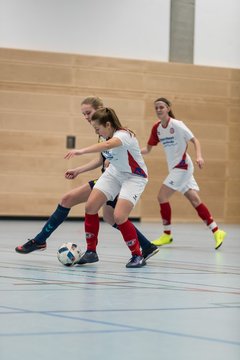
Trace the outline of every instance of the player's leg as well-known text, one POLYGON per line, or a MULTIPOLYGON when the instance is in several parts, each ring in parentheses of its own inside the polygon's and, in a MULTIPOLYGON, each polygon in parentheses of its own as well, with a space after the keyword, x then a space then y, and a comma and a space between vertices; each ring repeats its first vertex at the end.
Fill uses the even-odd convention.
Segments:
POLYGON ((214 237, 215 243, 215 249, 218 249, 222 244, 226 235, 226 231, 225 233, 224 231, 219 229, 217 224, 214 220, 210 212, 205 204, 203 204, 197 191, 193 189, 189 189, 184 195, 190 202, 197 212, 199 217, 203 220, 212 232, 214 237))
POLYGON ((107 200, 106 195, 101 191, 94 187, 91 193, 86 204, 85 211, 85 230, 87 247, 86 251, 77 263, 81 265, 88 263, 93 263, 99 261, 99 259, 96 250, 98 242, 99 223, 99 219, 98 212, 103 205, 107 200))
POLYGON ((170 243, 174 240, 173 239, 171 232, 171 207, 169 201, 170 197, 174 194, 176 190, 171 188, 164 184, 162 184, 157 197, 159 203, 160 209, 160 213, 162 220, 163 230, 163 234, 158 238, 151 242, 155 245, 160 246, 165 245, 170 243))
POLYGON ((86 183, 83 185, 74 189, 73 189, 64 195, 60 203, 63 207, 71 209, 72 207, 82 203, 84 203, 87 201, 92 190, 91 184, 91 180, 90 182, 86 183))
MULTIPOLYGON (((156 254, 159 250, 157 246, 153 244, 140 232, 138 228, 134 225, 136 230, 141 249, 142 249, 142 254, 145 260, 149 259, 151 257, 156 254)), ((115 228, 119 230, 117 225, 114 221, 114 208, 115 208, 118 197, 118 196, 112 201, 107 201, 105 205, 104 203, 103 210, 103 220, 111 225, 115 228)))
POLYGON ((44 225, 41 231, 32 239, 31 239, 24 244, 15 248, 16 252, 26 254, 38 250, 45 250, 47 246, 46 241, 50 236, 67 217, 72 207, 78 204, 85 202, 88 198, 91 192, 91 184, 87 183, 83 185, 66 193, 61 200, 56 209, 44 225))
POLYGON ((123 238, 125 242, 132 254, 131 258, 126 265, 126 267, 132 268, 145 266, 146 264, 145 260, 142 255, 136 229, 129 219, 130 214, 132 210, 137 203, 141 195, 144 190, 147 183, 146 179, 139 177, 131 176, 127 176, 123 175, 122 179, 122 184, 118 199, 116 206, 114 210, 114 218, 119 230, 121 231, 123 238))
POLYGON ((133 208, 133 203, 125 199, 120 198, 117 202, 114 212, 115 221, 121 233, 126 244, 131 252, 132 256, 126 265, 126 267, 141 267, 147 264, 146 263, 142 255, 136 229, 132 223, 128 218, 130 213, 133 208))

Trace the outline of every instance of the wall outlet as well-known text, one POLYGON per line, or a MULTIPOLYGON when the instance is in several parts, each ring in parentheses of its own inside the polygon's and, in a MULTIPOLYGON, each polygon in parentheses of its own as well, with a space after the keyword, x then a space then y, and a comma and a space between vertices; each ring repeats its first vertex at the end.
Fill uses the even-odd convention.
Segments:
POLYGON ((71 149, 75 148, 76 141, 76 137, 74 136, 70 136, 69 134, 66 138, 66 147, 67 149, 71 149))

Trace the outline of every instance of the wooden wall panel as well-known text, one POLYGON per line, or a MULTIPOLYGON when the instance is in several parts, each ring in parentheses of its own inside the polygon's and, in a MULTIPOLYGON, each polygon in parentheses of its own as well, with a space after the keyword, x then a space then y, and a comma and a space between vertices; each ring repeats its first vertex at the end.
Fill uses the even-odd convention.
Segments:
POLYGON ((30 112, 24 111, 25 112, 16 111, 12 110, 10 114, 7 110, 0 110, 0 126, 1 130, 14 131, 21 130, 25 131, 38 132, 52 132, 56 134, 61 133, 71 132, 72 128, 71 123, 72 119, 74 121, 69 115, 64 116, 60 114, 58 115, 54 114, 34 112, 30 112))
POLYGON ((64 114, 69 114, 71 110, 71 97, 69 96, 48 94, 40 93, 36 93, 33 89, 31 93, 31 86, 28 92, 20 91, 0 91, 0 105, 1 109, 14 111, 22 111, 20 112, 30 111, 42 113, 46 113, 61 114, 61 116, 64 114))
MULTIPOLYGON (((229 115, 229 121, 232 123, 234 123, 238 125, 239 127, 239 120, 240 108, 240 104, 239 106, 235 106, 233 105, 228 109, 229 115)), ((239 103, 239 98, 238 101, 239 103)))
POLYGON ((0 48, 1 63, 2 62, 4 61, 9 62, 28 63, 35 64, 33 63, 40 64, 44 64, 48 65, 51 64, 65 66, 70 66, 74 64, 74 62, 75 56, 70 54, 45 52, 26 51, 18 50, 19 49, 0 48))
MULTIPOLYGON (((145 67, 144 70, 149 73, 157 73, 165 75, 170 75, 172 78, 188 76, 187 77, 195 80, 197 79, 226 80, 235 79, 239 74, 237 70, 234 76, 234 70, 230 69, 221 69, 213 67, 201 66, 194 66, 190 64, 175 63, 173 64, 158 62, 148 62, 144 62, 145 67)), ((181 96, 184 92, 184 90, 178 95, 181 96)))
MULTIPOLYGON (((175 115, 189 126, 201 143, 205 166, 203 170, 195 169, 195 177, 201 188, 200 197, 208 205, 216 221, 240 223, 240 195, 239 191, 240 175, 240 164, 239 160, 240 144, 240 71, 236 69, 225 69, 202 66, 111 58, 93 56, 29 51, 10 49, 0 49, 0 184, 0 216, 48 216, 55 208, 64 193, 99 175, 99 169, 87 174, 83 174, 73 181, 69 181, 64 178, 64 173, 67 169, 86 163, 92 159, 91 155, 75 158, 67 161, 63 158, 66 152, 66 135, 75 135, 77 147, 89 145, 96 142, 97 136, 81 114, 81 102, 86 96, 95 95, 102 97, 106 105, 115 109, 123 124, 135 131, 141 146, 145 146, 152 126, 156 120, 152 101, 161 96, 167 97, 172 101, 175 115)), ((141 199, 132 214, 145 220, 156 220, 160 223, 159 208, 156 198, 161 183, 167 174, 165 159, 162 147, 158 146, 145 158, 149 171, 149 182, 141 199)), ((174 194, 172 201, 173 221, 200 221, 195 211, 181 194, 174 194), (184 205, 184 215, 182 211, 184 205)), ((71 216, 84 216, 84 203, 72 209, 71 216)), ((189 151, 194 162, 195 158, 193 145, 189 143, 189 151)))
POLYGON ((72 69, 67 67, 66 68, 54 66, 39 64, 27 64, 23 63, 19 64, 6 62, 8 63, 2 63, 0 69, 0 78, 2 81, 15 82, 21 82, 30 84, 33 83, 49 85, 67 85, 71 86, 73 78, 72 75, 72 69))
POLYGON ((161 88, 168 92, 181 92, 184 88, 184 92, 193 95, 193 94, 197 95, 212 96, 227 96, 228 94, 227 82, 219 81, 215 80, 207 80, 199 79, 194 81, 186 76, 185 78, 181 77, 177 78, 173 78, 169 76, 160 76, 156 74, 145 76, 144 88, 145 86, 146 91, 159 91, 159 84, 161 84, 161 88))
POLYGON ((231 179, 239 179, 240 160, 239 158, 235 160, 229 160, 227 165, 227 169, 228 177, 231 179))

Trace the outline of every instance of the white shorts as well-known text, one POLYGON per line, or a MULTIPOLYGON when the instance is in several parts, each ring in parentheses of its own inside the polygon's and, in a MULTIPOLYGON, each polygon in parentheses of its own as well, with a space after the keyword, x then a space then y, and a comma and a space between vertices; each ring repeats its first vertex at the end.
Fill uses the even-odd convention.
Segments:
POLYGON ((103 192, 106 196, 108 201, 113 201, 118 194, 120 199, 125 199, 129 201, 135 206, 144 190, 146 185, 148 181, 147 179, 134 174, 122 173, 118 173, 117 176, 110 173, 106 170, 97 181, 93 187, 103 192))
POLYGON ((181 192, 183 194, 185 194, 189 189, 193 189, 194 190, 199 191, 199 187, 193 175, 193 168, 194 167, 190 166, 187 170, 176 168, 172 169, 169 174, 166 178, 163 183, 174 190, 181 192))

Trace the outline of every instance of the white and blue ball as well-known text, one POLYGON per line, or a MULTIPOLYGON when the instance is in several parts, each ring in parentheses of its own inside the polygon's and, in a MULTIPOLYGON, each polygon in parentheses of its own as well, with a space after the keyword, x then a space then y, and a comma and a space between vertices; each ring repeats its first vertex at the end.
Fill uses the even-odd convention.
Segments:
POLYGON ((77 263, 80 258, 82 254, 80 249, 78 248, 76 244, 70 242, 62 244, 58 249, 57 254, 58 261, 59 260, 63 265, 67 266, 71 266, 77 263))

